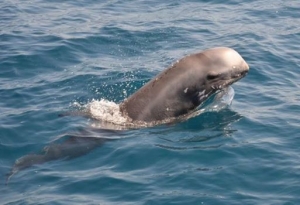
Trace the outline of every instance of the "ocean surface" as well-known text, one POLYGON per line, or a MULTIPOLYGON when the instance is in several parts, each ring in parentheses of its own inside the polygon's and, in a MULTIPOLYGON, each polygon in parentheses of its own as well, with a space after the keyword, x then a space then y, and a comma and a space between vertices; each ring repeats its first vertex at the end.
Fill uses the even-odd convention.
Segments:
POLYGON ((265 1, 261 0, 197 1, 193 0, 161 1, 111 0, 107 1, 83 0, 64 1, 30 0, 1 0, 0 5, 0 198, 0 204, 173 204, 282 204, 287 205, 300 204, 300 4, 298 0, 285 1, 281 0, 265 1), (85 116, 75 115, 59 117, 64 112, 78 111, 94 102, 103 100, 110 103, 120 103, 157 74, 185 55, 218 46, 231 47, 238 51, 250 66, 249 75, 232 85, 235 95, 230 107, 204 113, 183 122, 146 128, 124 130, 114 129, 105 129, 105 125, 97 125, 97 121, 85 116), (33 165, 14 174, 5 186, 6 178, 18 158, 30 154, 39 154, 53 144, 66 144, 75 136, 84 139, 107 139, 102 143, 95 142, 88 152, 80 154, 82 147, 75 147, 72 151, 75 156, 33 165))

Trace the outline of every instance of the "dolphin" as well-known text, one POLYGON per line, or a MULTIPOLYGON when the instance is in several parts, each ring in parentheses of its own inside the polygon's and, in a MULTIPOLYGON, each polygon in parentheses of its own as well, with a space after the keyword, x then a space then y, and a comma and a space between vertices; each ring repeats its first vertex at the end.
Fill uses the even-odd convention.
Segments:
POLYGON ((233 49, 225 47, 218 47, 205 50, 199 53, 189 55, 181 59, 159 74, 141 88, 120 104, 120 110, 124 116, 133 122, 146 122, 161 121, 187 114, 193 111, 208 98, 215 93, 220 90, 227 87, 245 76, 249 70, 248 65, 238 52, 233 49))
MULTIPOLYGON (((232 84, 242 78, 248 73, 249 69, 248 65, 238 52, 230 48, 223 47, 219 47, 205 50, 199 53, 189 55, 179 60, 164 71, 159 74, 137 91, 119 105, 120 110, 123 116, 127 118, 129 122, 136 123, 143 122, 147 123, 156 122, 163 122, 168 119, 176 118, 194 112, 207 98, 221 90, 225 90, 232 84)), ((61 143, 54 143, 44 148, 42 154, 29 154, 17 159, 11 170, 7 175, 6 185, 12 176, 19 171, 35 165, 58 159, 69 159, 81 156, 88 153, 105 142, 112 139, 106 138, 94 137, 95 133, 91 130, 81 132, 77 135, 68 136, 68 139, 61 143)), ((102 135, 108 134, 110 135, 117 131, 112 130, 108 131, 102 130, 102 135)), ((60 116, 66 116, 71 114, 69 112, 60 116)), ((96 135, 98 136, 100 129, 96 135)))
POLYGON ((36 154, 28 154, 17 159, 14 164, 9 173, 6 174, 6 185, 8 184, 11 177, 20 171, 31 167, 35 165, 55 160, 64 159, 71 159, 79 157, 84 155, 90 152, 96 148, 100 146, 105 142, 115 140, 115 139, 106 136, 116 135, 115 134, 121 135, 122 133, 112 130, 89 130, 82 130, 77 133, 69 134, 58 137, 58 139, 67 138, 60 143, 58 142, 54 142, 44 147, 40 153, 36 154))

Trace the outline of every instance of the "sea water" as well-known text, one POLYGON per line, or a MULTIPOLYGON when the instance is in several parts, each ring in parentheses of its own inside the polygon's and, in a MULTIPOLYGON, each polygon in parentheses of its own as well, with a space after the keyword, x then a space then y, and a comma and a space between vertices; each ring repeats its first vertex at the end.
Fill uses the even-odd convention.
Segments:
POLYGON ((299 182, 300 178, 300 119, 300 59, 300 2, 296 0, 252 1, 231 0, 227 1, 125 1, 114 0, 108 1, 88 1, 2 0, 0 6, 0 174, 2 180, 0 187, 0 204, 291 204, 299 204, 300 188, 299 182), (99 128, 97 137, 111 137, 117 140, 107 142, 83 156, 69 160, 62 159, 40 164, 16 173, 10 180, 9 184, 5 185, 6 175, 18 158, 31 153, 40 153, 44 147, 54 143, 63 143, 71 133, 85 133, 81 130, 97 129, 97 120, 80 116, 57 117, 62 113, 77 110, 101 99, 108 103, 117 104, 133 93, 157 74, 185 55, 218 46, 231 47, 238 51, 250 66, 249 74, 232 86, 235 92, 231 105, 209 110, 185 121, 177 123, 137 129, 119 130, 109 133, 99 128))

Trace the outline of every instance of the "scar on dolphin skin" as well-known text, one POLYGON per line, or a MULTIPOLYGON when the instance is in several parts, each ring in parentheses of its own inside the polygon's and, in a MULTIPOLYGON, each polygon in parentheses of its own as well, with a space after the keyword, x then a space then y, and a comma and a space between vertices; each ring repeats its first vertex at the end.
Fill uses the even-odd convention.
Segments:
MULTIPOLYGON (((119 105, 120 110, 123 116, 127 118, 130 123, 147 122, 162 122, 171 118, 176 119, 176 118, 194 111, 207 99, 215 93, 225 88, 244 77, 249 72, 249 67, 239 53, 230 48, 223 47, 219 47, 205 50, 199 53, 189 55, 181 59, 159 74, 137 91, 119 105)), ((34 165, 43 163, 54 160, 67 158, 69 159, 81 156, 88 153, 108 140, 107 138, 88 137, 89 132, 84 132, 77 135, 72 135, 65 141, 60 144, 52 144, 45 147, 42 154, 30 154, 17 159, 11 170, 7 175, 6 185, 12 176, 18 172, 34 165)), ((70 113, 60 115, 62 116, 73 115, 70 113)), ((113 135, 113 130, 107 134, 113 135)), ((88 117, 88 112, 83 114, 88 117)), ((75 116, 81 113, 74 113, 75 116)))

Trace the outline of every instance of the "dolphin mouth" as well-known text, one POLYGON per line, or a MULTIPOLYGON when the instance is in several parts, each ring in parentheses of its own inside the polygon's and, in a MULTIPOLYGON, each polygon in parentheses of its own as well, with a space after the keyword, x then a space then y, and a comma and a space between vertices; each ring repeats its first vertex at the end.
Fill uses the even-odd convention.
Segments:
POLYGON ((248 71, 249 70, 247 70, 237 73, 233 74, 232 77, 235 78, 239 79, 247 75, 248 71))
POLYGON ((211 87, 214 91, 223 90, 227 88, 234 83, 238 81, 242 78, 246 76, 248 72, 248 70, 246 70, 236 73, 234 73, 228 76, 224 76, 223 79, 220 79, 218 84, 217 82, 216 84, 211 86, 211 87))

